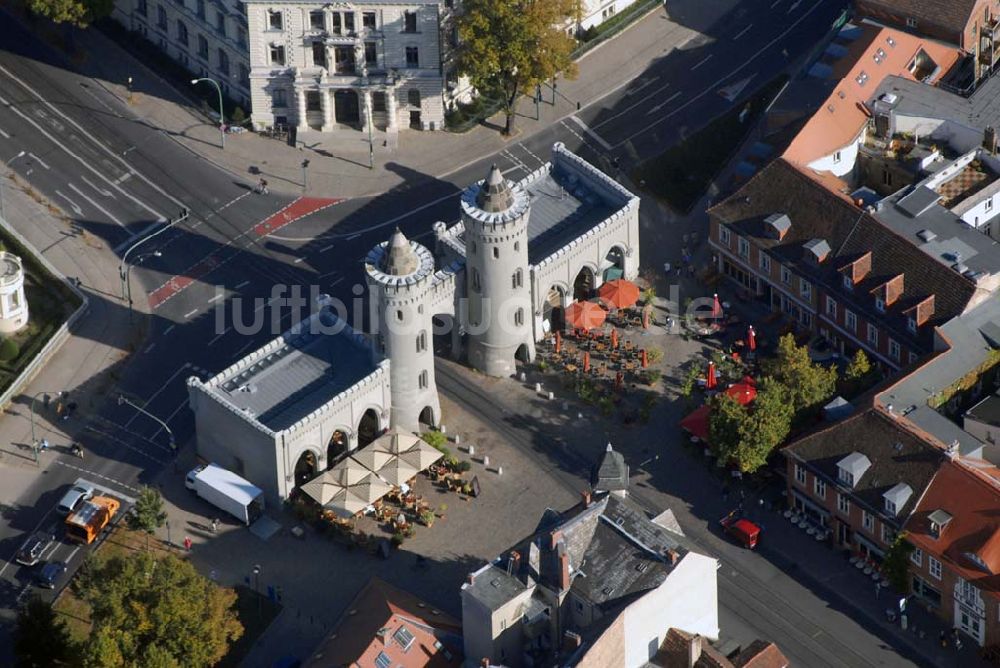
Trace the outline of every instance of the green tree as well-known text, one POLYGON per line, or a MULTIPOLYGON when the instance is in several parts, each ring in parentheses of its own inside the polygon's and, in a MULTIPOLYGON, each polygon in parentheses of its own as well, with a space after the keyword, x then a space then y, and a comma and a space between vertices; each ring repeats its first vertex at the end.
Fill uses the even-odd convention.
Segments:
POLYGON ((788 398, 787 389, 770 378, 764 380, 753 403, 745 406, 725 394, 718 394, 713 400, 709 423, 710 442, 714 452, 722 459, 734 462, 743 473, 752 473, 765 464, 768 457, 787 437, 794 412, 788 398))
POLYGON ((16 665, 25 668, 46 668, 52 666, 68 665, 72 655, 70 637, 63 621, 57 617, 51 606, 36 596, 32 596, 18 612, 16 627, 14 631, 14 648, 16 656, 16 665))
POLYGON ((561 27, 579 12, 579 0, 464 0, 463 11, 457 23, 460 40, 459 69, 480 92, 494 92, 502 96, 505 119, 504 134, 511 135, 517 98, 523 94, 534 95, 537 86, 559 75, 574 79, 577 67, 571 56, 576 43, 561 27))
POLYGON ((13 361, 19 356, 20 352, 19 346, 15 340, 11 338, 4 338, 0 343, 0 361, 7 362, 13 361))
POLYGON ((221 588, 197 573, 189 562, 170 555, 157 557, 146 551, 88 562, 73 584, 78 594, 90 606, 93 630, 82 651, 83 665, 96 667, 109 665, 206 667, 214 665, 226 655, 230 644, 244 633, 233 609, 236 602, 234 590, 221 588))
POLYGON ((863 350, 859 349, 855 354, 845 371, 845 378, 850 381, 857 382, 863 382, 871 372, 871 366, 867 356, 863 350))
POLYGON ((163 500, 159 491, 148 486, 143 486, 137 498, 132 511, 128 516, 127 523, 129 528, 136 531, 144 531, 147 535, 147 550, 149 546, 149 537, 159 528, 163 526, 167 518, 164 508, 163 500))
POLYGON ((85 27, 95 20, 110 15, 114 5, 114 0, 28 0, 28 7, 34 13, 49 19, 57 23, 67 23, 81 27, 85 27))
POLYGON ((907 532, 903 531, 898 534, 886 552, 882 565, 883 572, 893 588, 901 594, 907 594, 909 590, 909 584, 908 567, 910 555, 915 548, 907 539, 907 532))
POLYGON ((836 389, 837 373, 835 368, 813 363, 809 357, 808 350, 805 346, 798 346, 790 333, 780 338, 775 358, 766 361, 764 366, 766 373, 788 390, 788 397, 796 413, 801 415, 803 411, 809 412, 834 395, 836 389))

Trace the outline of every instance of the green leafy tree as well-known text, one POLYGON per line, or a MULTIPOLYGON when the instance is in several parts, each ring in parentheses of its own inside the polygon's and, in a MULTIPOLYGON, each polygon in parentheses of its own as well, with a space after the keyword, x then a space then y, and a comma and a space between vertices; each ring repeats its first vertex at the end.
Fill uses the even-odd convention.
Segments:
POLYGON ((82 658, 84 666, 161 666, 205 667, 214 665, 226 655, 230 644, 244 633, 233 609, 236 602, 234 590, 221 588, 197 573, 189 562, 170 555, 157 557, 147 552, 137 553, 88 562, 73 584, 78 594, 90 606, 93 630, 83 649, 82 658))
POLYGON ((33 13, 51 20, 57 23, 69 23, 83 28, 96 20, 109 15, 114 7, 114 0, 28 0, 28 7, 33 13))
POLYGON ((863 350, 859 349, 855 354, 845 371, 845 378, 850 381, 859 382, 863 382, 871 372, 872 368, 867 356, 863 350))
POLYGON ((905 594, 909 592, 909 565, 910 554, 916 549, 907 539, 907 531, 898 533, 886 553, 882 565, 882 570, 891 585, 898 593, 905 594))
POLYGON ((19 346, 15 340, 11 338, 4 338, 0 343, 0 361, 7 362, 13 361, 19 356, 20 352, 19 346))
POLYGON ((559 75, 572 79, 576 74, 576 65, 572 59, 572 52, 575 47, 575 40, 566 34, 561 26, 579 13, 579 0, 464 0, 463 12, 458 21, 458 30, 460 39, 459 68, 480 92, 494 92, 502 96, 505 119, 504 134, 511 135, 517 98, 522 94, 534 95, 537 86, 559 75))
POLYGON ((127 523, 129 528, 136 531, 144 531, 147 535, 147 550, 149 546, 149 538, 156 530, 164 525, 168 515, 164 510, 163 500, 159 491, 148 486, 143 486, 137 498, 132 511, 128 516, 127 523))
POLYGON ((835 368, 814 363, 810 360, 807 347, 797 345, 791 333, 780 338, 776 356, 765 363, 765 370, 769 376, 784 386, 788 392, 788 397, 796 413, 813 410, 833 396, 836 390, 837 373, 835 368))
POLYGON ((18 613, 16 627, 14 633, 14 648, 16 656, 16 665, 23 668, 47 668, 51 666, 69 665, 69 661, 72 656, 70 637, 63 621, 58 618, 50 605, 34 595, 18 613))
POLYGON ((753 473, 766 463, 767 459, 776 447, 782 443, 789 433, 794 412, 789 402, 787 390, 780 384, 770 379, 765 379, 753 403, 745 406, 725 394, 714 397, 709 422, 710 441, 714 452, 723 459, 736 463, 743 473, 753 473))

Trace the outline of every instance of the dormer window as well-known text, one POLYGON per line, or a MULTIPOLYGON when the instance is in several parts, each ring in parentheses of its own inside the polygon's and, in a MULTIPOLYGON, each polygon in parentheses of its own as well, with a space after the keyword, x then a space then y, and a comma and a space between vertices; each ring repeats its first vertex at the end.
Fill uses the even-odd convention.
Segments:
POLYGON ((943 531, 952 519, 952 515, 941 509, 937 509, 928 516, 930 535, 935 539, 939 539, 943 531))
POLYGON ((838 470, 838 479, 849 486, 853 487, 855 483, 853 474, 849 471, 842 469, 838 470))
POLYGON ((845 457, 837 463, 838 473, 838 481, 853 488, 871 466, 871 462, 869 458, 862 453, 854 452, 845 457))
POLYGON ((966 557, 980 568, 985 571, 989 572, 989 568, 985 562, 977 555, 974 553, 968 552, 964 554, 966 557))
MULTIPOLYGON (((912 488, 908 485, 904 483, 899 483, 887 491, 883 495, 885 511, 891 516, 895 517, 905 505, 912 495, 912 488)), ((895 451, 900 451, 902 446, 897 444, 895 451)))
POLYGON ((885 313, 886 303, 885 305, 885 300, 880 297, 875 297, 875 306, 876 310, 880 313, 885 313))
POLYGON ((912 333, 917 333, 917 323, 915 317, 911 316, 907 318, 907 329, 912 333))
POLYGON ((853 290, 854 284, 852 278, 849 274, 844 274, 842 279, 842 283, 844 288, 849 291, 853 290))
POLYGON ((897 510, 896 506, 894 502, 887 497, 885 500, 885 509, 887 513, 893 516, 897 515, 897 510))

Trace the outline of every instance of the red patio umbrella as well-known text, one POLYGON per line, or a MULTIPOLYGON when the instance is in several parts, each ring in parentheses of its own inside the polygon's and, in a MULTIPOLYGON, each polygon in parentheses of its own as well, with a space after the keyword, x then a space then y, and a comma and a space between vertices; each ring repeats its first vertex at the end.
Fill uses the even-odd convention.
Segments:
POLYGON ((638 287, 630 281, 623 279, 614 279, 603 284, 598 291, 598 295, 601 300, 615 308, 625 308, 633 306, 639 300, 640 292, 638 287))
POLYGON ((705 388, 709 390, 714 389, 717 385, 716 369, 715 368, 714 362, 710 361, 708 368, 705 388))
POLYGON ((619 343, 618 334, 616 329, 612 329, 611 336, 611 349, 617 349, 619 343))
POLYGON ((709 433, 709 419, 711 408, 709 404, 704 404, 680 421, 680 426, 694 436, 702 440, 707 442, 709 433))
POLYGON ((604 323, 607 313, 598 303, 583 301, 578 301, 570 305, 565 312, 565 320, 573 327, 581 329, 586 331, 600 327, 604 323))
POLYGON ((641 368, 648 368, 648 360, 647 351, 644 347, 640 352, 641 360, 641 368))
POLYGON ((583 358, 583 370, 585 373, 590 371, 590 355, 589 351, 584 351, 583 358))
POLYGON ((757 394, 757 390, 753 385, 742 382, 731 385, 731 386, 725 390, 726 395, 734 399, 742 405, 747 405, 755 399, 757 394))
POLYGON ((755 351, 756 347, 755 333, 752 325, 749 325, 748 332, 746 342, 747 347, 751 352, 755 351))
POLYGON ((561 333, 558 329, 555 333, 555 352, 557 353, 561 352, 562 340, 561 333))
POLYGON ((718 319, 722 317, 723 314, 722 305, 716 292, 713 296, 713 300, 712 316, 714 319, 718 319))

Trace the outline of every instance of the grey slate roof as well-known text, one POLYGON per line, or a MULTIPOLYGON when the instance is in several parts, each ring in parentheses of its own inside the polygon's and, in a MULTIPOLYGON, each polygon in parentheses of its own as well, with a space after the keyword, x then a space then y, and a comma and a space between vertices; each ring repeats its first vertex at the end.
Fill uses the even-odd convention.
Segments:
POLYGON ((595 492, 608 491, 622 491, 628 489, 629 468, 620 452, 615 451, 609 442, 606 450, 601 459, 593 469, 591 477, 591 486, 595 492))
POLYGON ((531 207, 528 224, 529 248, 529 262, 537 264, 567 243, 603 221, 623 205, 608 201, 569 172, 555 168, 547 172, 537 173, 535 178, 521 181, 528 194, 531 207))
POLYGON ((1000 426, 1000 393, 989 396, 983 399, 967 411, 965 415, 967 419, 972 419, 979 422, 993 426, 1000 426))
POLYGON ((472 595, 490 610, 497 610, 515 597, 527 590, 527 586, 516 577, 508 575, 507 571, 495 565, 491 565, 476 577, 470 586, 472 595))
MULTIPOLYGON (((885 14, 894 15, 903 19, 912 18, 918 20, 917 30, 921 27, 921 23, 939 26, 954 33, 962 34, 970 19, 977 0, 865 0, 858 3, 858 13, 863 16, 869 16, 877 20, 888 18, 885 14), (869 7, 873 11, 867 11, 869 7)), ((906 27, 904 22, 901 27, 906 27)))
POLYGON ((820 474, 834 485, 850 493, 875 512, 884 512, 883 494, 900 483, 906 483, 915 493, 897 511, 896 519, 900 525, 913 509, 945 457, 943 451, 929 444, 901 420, 887 415, 877 408, 869 407, 855 415, 806 435, 789 444, 784 450, 787 456, 820 474), (852 490, 838 482, 837 464, 853 453, 863 454, 872 464, 856 481, 852 490))
MULTIPOLYGON (((206 388, 273 431, 283 430, 311 413, 376 370, 371 349, 362 344, 349 327, 337 334, 309 333, 308 328, 301 333, 287 332, 282 335, 283 345, 247 369, 220 374, 206 388)), ((323 313, 324 321, 331 326, 336 320, 330 313, 323 313)))

